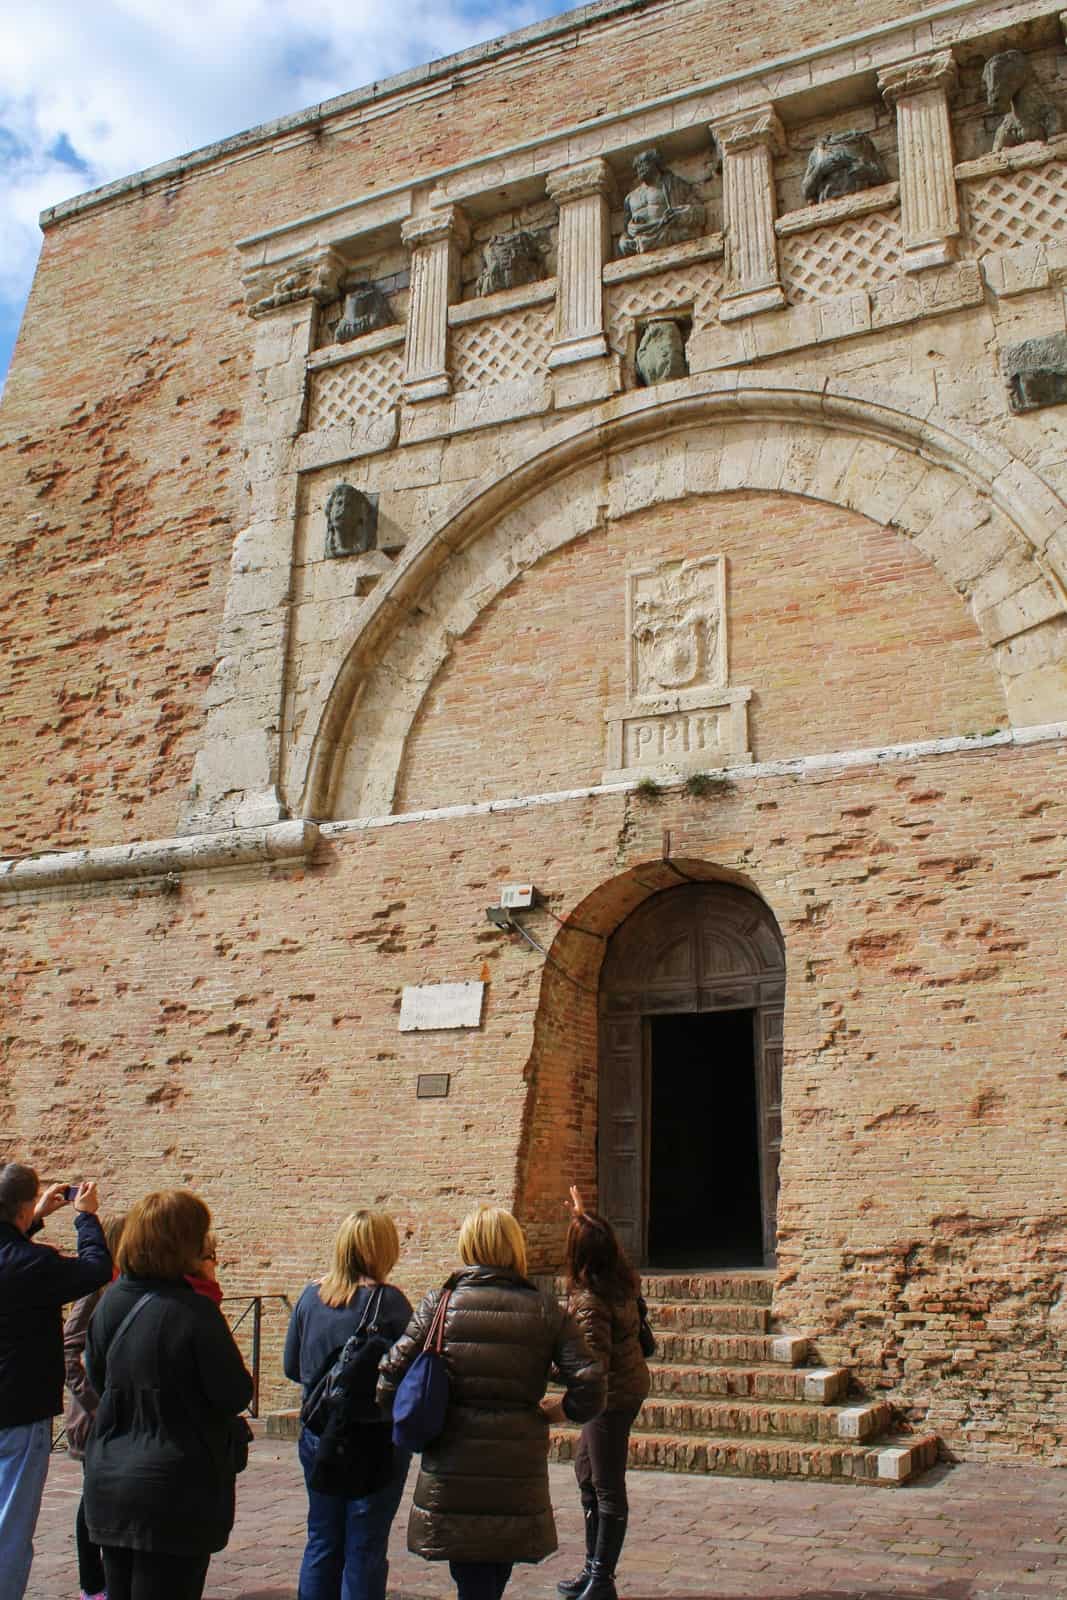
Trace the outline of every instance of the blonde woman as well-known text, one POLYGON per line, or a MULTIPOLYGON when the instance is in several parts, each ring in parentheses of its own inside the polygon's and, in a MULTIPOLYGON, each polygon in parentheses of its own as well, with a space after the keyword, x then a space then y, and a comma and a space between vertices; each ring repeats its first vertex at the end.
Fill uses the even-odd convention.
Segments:
POLYGON ((423 1453, 408 1529, 408 1548, 428 1560, 447 1560, 461 1600, 500 1600, 515 1562, 538 1562, 558 1548, 547 1475, 548 1423, 565 1417, 581 1424, 601 1410, 605 1393, 603 1373, 569 1314, 528 1280, 525 1241, 516 1219, 506 1211, 484 1205, 467 1217, 458 1236, 462 1268, 423 1300, 403 1337, 381 1364, 378 1397, 383 1409, 391 1409, 396 1388, 424 1345, 442 1293, 451 1294, 444 1316, 444 1360, 449 1374, 449 1403, 443 1432, 423 1453), (561 1401, 544 1399, 549 1372, 555 1367, 566 1391, 561 1401))
MULTIPOLYGON (((411 1305, 402 1292, 386 1282, 399 1256, 399 1239, 393 1219, 380 1211, 360 1210, 347 1216, 334 1239, 332 1267, 322 1279, 305 1287, 293 1312, 285 1343, 284 1368, 287 1377, 302 1384, 305 1398, 359 1326, 373 1296, 382 1289, 375 1320, 386 1337, 398 1338, 411 1318, 411 1305)), ((319 1492, 311 1483, 319 1440, 305 1428, 297 1445, 308 1493, 307 1542, 301 1567, 298 1600, 384 1600, 388 1571, 387 1550, 390 1528, 398 1507, 410 1463, 410 1453, 394 1448, 389 1476, 381 1488, 355 1498, 319 1492)))

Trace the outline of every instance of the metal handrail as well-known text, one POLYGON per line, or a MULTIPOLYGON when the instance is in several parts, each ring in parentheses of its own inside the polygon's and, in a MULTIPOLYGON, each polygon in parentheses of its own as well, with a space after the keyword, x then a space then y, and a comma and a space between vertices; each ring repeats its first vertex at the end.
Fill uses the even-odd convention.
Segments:
POLYGON ((243 1310, 234 1318, 230 1320, 230 1333, 235 1333, 251 1313, 252 1327, 251 1373, 253 1382, 253 1394, 247 1410, 251 1417, 258 1418, 259 1414, 262 1316, 264 1301, 280 1300, 289 1312, 292 1308, 289 1297, 283 1293, 269 1294, 257 1294, 249 1296, 243 1310))

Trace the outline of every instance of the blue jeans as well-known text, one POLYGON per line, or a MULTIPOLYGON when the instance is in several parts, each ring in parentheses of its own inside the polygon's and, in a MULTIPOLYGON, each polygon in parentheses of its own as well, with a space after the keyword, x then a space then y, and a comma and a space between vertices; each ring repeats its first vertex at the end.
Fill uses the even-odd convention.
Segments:
POLYGON ((33 1557, 33 1539, 49 1464, 51 1444, 51 1421, 47 1418, 33 1423, 0 1429, 0 1600, 22 1600, 28 1580, 33 1557))
MULTIPOLYGON (((410 1453, 394 1447, 392 1476, 386 1487, 362 1498, 352 1499, 319 1493, 308 1486, 308 1535, 299 1578, 298 1600, 385 1600, 388 1571, 387 1549, 391 1525, 398 1509, 410 1463, 410 1453)), ((316 1436, 303 1429, 297 1449, 307 1484, 318 1443, 316 1436)))

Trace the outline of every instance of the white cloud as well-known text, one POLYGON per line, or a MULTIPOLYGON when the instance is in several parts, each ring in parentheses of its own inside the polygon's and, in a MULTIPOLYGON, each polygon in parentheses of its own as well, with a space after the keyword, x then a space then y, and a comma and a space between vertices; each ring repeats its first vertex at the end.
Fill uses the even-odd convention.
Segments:
POLYGON ((418 0, 415 4, 389 5, 376 0, 191 0, 40 0, 19 7, 7 0, 0 4, 0 373, 6 365, 3 324, 14 333, 41 242, 36 220, 40 210, 75 194, 250 127, 569 8, 558 0, 418 0))

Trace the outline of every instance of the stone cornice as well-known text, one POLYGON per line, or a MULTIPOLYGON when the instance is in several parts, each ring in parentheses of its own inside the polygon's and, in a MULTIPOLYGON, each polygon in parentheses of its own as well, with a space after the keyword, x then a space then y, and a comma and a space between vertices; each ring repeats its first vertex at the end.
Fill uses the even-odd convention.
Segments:
MULTIPOLYGON (((333 840, 385 828, 454 821, 463 817, 523 811, 635 790, 637 781, 627 781, 408 812, 314 824, 306 821, 286 822, 265 828, 171 838, 135 844, 38 855, 0 862, 0 900, 50 891, 75 891, 95 884, 156 879, 194 871, 215 871, 244 866, 307 860, 320 840, 333 840)), ((752 783, 785 776, 798 778, 854 769, 1044 745, 1067 744, 1067 723, 1053 723, 1005 730, 980 736, 961 735, 880 747, 845 749, 719 769, 715 775, 752 783)), ((680 788, 686 779, 662 778, 664 789, 680 788)))
MULTIPOLYGON (((333 124, 355 125, 364 107, 379 116, 390 99, 399 113, 412 95, 425 95, 429 83, 446 81, 477 63, 487 63, 531 45, 642 9, 648 0, 603 0, 598 4, 575 11, 293 114, 144 170, 44 210, 39 221, 44 230, 93 209, 140 196, 150 185, 172 183, 202 169, 230 164, 276 147, 279 141, 314 137, 333 124)), ((911 15, 755 64, 662 96, 449 166, 418 174, 419 184, 436 182, 555 145, 563 152, 571 139, 618 126, 620 146, 627 142, 624 126, 634 118, 700 101, 714 92, 742 97, 746 83, 757 84, 771 73, 785 82, 784 95, 792 92, 790 76, 797 73, 796 92, 811 84, 822 61, 828 82, 840 73, 839 63, 856 49, 869 56, 873 65, 891 58, 893 41, 910 42, 913 51, 921 37, 959 17, 964 38, 986 34, 1057 14, 1046 0, 1006 0, 990 6, 989 0, 949 0, 911 15)), ((247 249, 281 235, 360 211, 403 216, 410 183, 402 183, 312 216, 294 219, 240 242, 247 249)))
POLYGON ((300 819, 257 828, 176 837, 114 846, 33 855, 18 859, 0 860, 0 897, 23 892, 59 889, 70 890, 97 883, 160 878, 186 873, 303 860, 312 854, 320 833, 314 823, 300 819))

